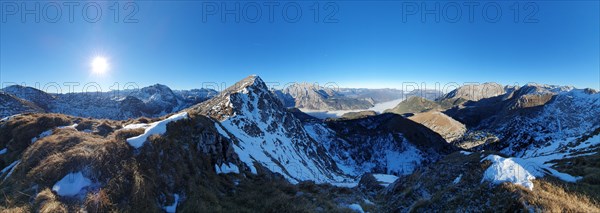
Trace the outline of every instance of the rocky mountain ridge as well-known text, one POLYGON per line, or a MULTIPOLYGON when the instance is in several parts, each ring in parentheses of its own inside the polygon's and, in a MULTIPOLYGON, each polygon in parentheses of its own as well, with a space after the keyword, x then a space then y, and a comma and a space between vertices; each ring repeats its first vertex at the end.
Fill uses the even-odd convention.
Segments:
MULTIPOLYGON (((11 199, 0 200, 0 209, 8 211, 89 211, 94 212, 119 211, 181 211, 237 209, 248 211, 273 209, 283 211, 347 211, 358 208, 373 212, 422 211, 439 209, 472 211, 484 209, 510 208, 516 210, 546 209, 555 210, 597 210, 598 206, 588 199, 597 199, 597 177, 600 166, 594 163, 600 147, 600 124, 598 120, 600 100, 599 93, 591 90, 528 85, 495 96, 461 102, 446 110, 435 108, 408 115, 366 113, 339 119, 320 120, 285 106, 258 76, 250 76, 210 98, 185 109, 169 108, 171 103, 182 100, 177 93, 160 86, 151 87, 142 94, 123 96, 118 99, 138 108, 150 103, 162 109, 178 110, 158 117, 123 120, 95 119, 48 113, 34 113, 11 116, 0 122, 0 192, 11 199), (498 140, 469 147, 470 152, 457 148, 461 143, 476 140, 482 133, 498 140), (459 121, 465 124, 466 134, 443 134, 465 129, 444 129, 455 125, 459 121)), ((37 104, 0 92, 17 104, 37 104)))
POLYGON ((102 118, 120 120, 135 118, 143 116, 148 117, 158 117, 187 108, 195 104, 208 99, 216 94, 216 91, 208 89, 201 89, 186 91, 174 91, 163 85, 157 84, 136 90, 131 90, 104 92, 70 93, 64 94, 50 94, 34 88, 17 85, 10 86, 2 89, 5 93, 10 94, 19 99, 30 102, 37 106, 30 110, 13 110, 13 112, 3 111, 3 117, 15 114, 27 112, 40 112, 59 113, 83 117, 102 118))

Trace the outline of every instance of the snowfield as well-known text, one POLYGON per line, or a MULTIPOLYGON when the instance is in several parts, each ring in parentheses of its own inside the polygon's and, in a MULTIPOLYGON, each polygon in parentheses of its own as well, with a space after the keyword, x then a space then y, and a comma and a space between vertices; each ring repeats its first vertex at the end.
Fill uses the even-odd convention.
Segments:
POLYGON ((156 134, 164 134, 166 131, 167 124, 171 122, 177 121, 182 119, 186 119, 188 116, 187 112, 183 112, 171 116, 166 119, 148 124, 138 124, 128 125, 124 128, 130 129, 135 128, 144 128, 145 132, 138 136, 132 137, 127 139, 127 141, 132 147, 136 148, 140 148, 146 141, 149 136, 156 134))

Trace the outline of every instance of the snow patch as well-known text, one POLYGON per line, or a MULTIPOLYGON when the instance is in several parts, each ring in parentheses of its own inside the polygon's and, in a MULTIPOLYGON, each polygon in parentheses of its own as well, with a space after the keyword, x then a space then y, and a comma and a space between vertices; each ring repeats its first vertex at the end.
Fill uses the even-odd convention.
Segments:
POLYGON ((179 195, 177 194, 172 195, 174 196, 174 203, 172 205, 168 206, 164 206, 163 209, 168 213, 174 213, 176 212, 176 208, 178 204, 179 200, 179 195))
POLYGON ((225 130, 217 123, 215 123, 215 126, 217 130, 219 133, 220 134, 228 139, 231 139, 225 130))
POLYGON ((396 181, 399 177, 393 175, 383 174, 373 174, 373 175, 377 180, 381 186, 387 187, 388 186, 392 183, 396 181))
POLYGON ((16 167, 16 166, 22 161, 18 160, 12 163, 11 164, 0 171, 0 174, 3 174, 7 172, 8 171, 7 175, 4 178, 5 181, 13 172, 16 167))
POLYGON ((75 123, 75 124, 67 126, 62 126, 56 127, 59 129, 77 129, 75 128, 79 125, 75 123))
POLYGON ((330 184, 338 187, 349 188, 353 188, 357 186, 358 186, 359 183, 357 182, 331 182, 330 184))
POLYGON ((534 184, 531 180, 535 179, 535 176, 533 175, 518 163, 511 158, 504 158, 497 155, 490 155, 482 160, 490 160, 492 164, 484 173, 482 181, 483 182, 486 180, 490 181, 495 184, 506 182, 510 182, 519 185, 523 186, 533 191, 534 184))
POLYGON ((458 184, 461 180, 463 175, 461 174, 456 178, 454 179, 453 184, 458 184))
POLYGON ((74 196, 78 194, 85 188, 91 185, 91 180, 83 176, 82 172, 78 172, 76 173, 70 173, 65 176, 52 187, 52 191, 55 191, 58 195, 63 196, 74 196))
POLYGON ((22 114, 16 114, 14 115, 8 116, 1 119, 0 118, 0 122, 3 122, 8 121, 13 118, 18 116, 22 114))
POLYGON ((123 129, 136 129, 140 128, 145 129, 151 126, 149 125, 151 124, 141 123, 139 124, 130 124, 123 127, 123 129))
MULTIPOLYGON (((542 156, 530 158, 514 158, 514 161, 518 162, 519 164, 524 165, 527 170, 532 174, 537 177, 542 177, 548 174, 556 177, 564 181, 569 182, 576 182, 583 177, 577 177, 564 173, 559 172, 552 168, 553 163, 548 163, 549 159, 554 159, 558 156, 550 156, 542 156)), ((566 155, 562 155, 561 154, 562 158, 566 158, 566 155)))
POLYGON ((127 139, 127 141, 132 147, 137 148, 141 147, 145 142, 149 136, 156 134, 164 134, 167 130, 166 128, 168 123, 176 121, 187 118, 188 116, 187 112, 181 112, 183 113, 176 114, 171 116, 166 119, 149 124, 141 125, 128 125, 124 128, 130 127, 129 128, 137 127, 146 129, 144 133, 138 136, 132 137, 127 139))
POLYGON ((53 134, 53 131, 52 130, 48 130, 41 133, 41 134, 36 137, 32 138, 31 141, 32 144, 41 139, 45 137, 49 136, 53 134))
POLYGON ((352 204, 348 206, 350 209, 356 211, 354 212, 364 213, 364 211, 360 205, 358 204, 352 204))
POLYGON ((5 154, 6 154, 8 150, 6 149, 8 148, 3 148, 5 149, 0 150, 0 155, 5 154))
POLYGON ((223 174, 234 173, 239 174, 239 168, 234 164, 227 163, 223 163, 219 168, 219 166, 215 164, 215 169, 217 174, 223 174))
POLYGON ((472 153, 473 152, 464 151, 460 151, 461 154, 466 155, 471 155, 472 153))

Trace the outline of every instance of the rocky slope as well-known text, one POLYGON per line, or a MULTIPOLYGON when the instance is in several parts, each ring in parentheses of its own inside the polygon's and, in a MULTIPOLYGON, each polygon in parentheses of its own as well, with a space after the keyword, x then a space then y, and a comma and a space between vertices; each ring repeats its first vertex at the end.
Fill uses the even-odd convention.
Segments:
POLYGON ((511 155, 522 155, 525 150, 544 146, 549 143, 567 144, 600 128, 600 120, 596 119, 600 112, 600 94, 592 90, 542 85, 527 85, 505 95, 486 99, 456 107, 444 112, 454 118, 466 124, 471 132, 479 132, 479 134, 488 134, 498 139, 492 144, 488 144, 487 149, 502 150, 502 152, 511 155))
POLYGON ((21 113, 44 112, 44 109, 38 106, 33 103, 24 100, 7 93, 0 91, 0 117, 4 118, 9 116, 14 115, 21 113))
POLYGON ((367 109, 374 106, 374 100, 370 98, 351 98, 346 96, 337 89, 331 88, 326 88, 318 85, 306 83, 296 83, 288 86, 279 92, 276 92, 283 103, 290 104, 293 99, 294 105, 287 105, 287 107, 292 107, 319 110, 340 110, 363 109, 367 109))
POLYGON ((326 123, 314 122, 306 122, 305 127, 313 137, 325 144, 328 151, 343 167, 356 170, 358 174, 373 172, 378 173, 401 175, 407 175, 422 166, 435 161, 445 154, 454 150, 442 137, 425 127, 395 114, 384 114, 375 116, 349 120, 341 119, 330 120, 326 123))
POLYGON ((336 163, 322 145, 316 141, 307 134, 301 122, 289 112, 268 88, 258 76, 250 76, 223 91, 217 96, 194 107, 192 112, 210 117, 219 122, 216 127, 222 135, 234 141, 233 147, 240 158, 253 173, 257 173, 256 163, 276 173, 281 174, 292 183, 305 180, 312 180, 318 182, 339 182, 352 181, 351 174, 345 173, 337 167, 336 163))
POLYGON ((49 105, 57 98, 52 95, 31 87, 27 87, 19 85, 12 85, 14 86, 9 86, 1 90, 6 93, 11 94, 19 98, 33 103, 41 108, 45 110, 49 110, 49 105))
POLYGON ((485 83, 483 84, 475 84, 462 86, 448 93, 441 97, 441 99, 461 99, 469 101, 477 101, 482 99, 487 98, 498 96, 507 93, 507 91, 511 90, 511 87, 503 87, 502 85, 495 83, 485 83))
POLYGON ((465 133, 467 129, 465 125, 457 121, 443 113, 435 111, 431 111, 427 112, 419 113, 409 117, 409 119, 425 126, 439 134, 448 142, 452 142, 462 137, 465 133))

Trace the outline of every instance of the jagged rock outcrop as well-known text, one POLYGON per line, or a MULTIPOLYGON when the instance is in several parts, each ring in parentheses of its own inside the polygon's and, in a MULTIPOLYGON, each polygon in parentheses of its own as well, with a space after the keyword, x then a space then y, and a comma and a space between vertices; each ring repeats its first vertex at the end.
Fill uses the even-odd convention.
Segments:
POLYGON ((336 163, 323 146, 308 135, 300 121, 288 111, 260 78, 256 76, 249 76, 225 90, 215 97, 192 108, 191 113, 205 115, 219 121, 216 125, 222 135, 231 139, 235 150, 240 159, 255 173, 259 170, 258 166, 266 168, 271 171, 282 175, 292 182, 296 182, 304 180, 312 180, 318 182, 338 182, 349 181, 350 176, 338 168, 336 163))

